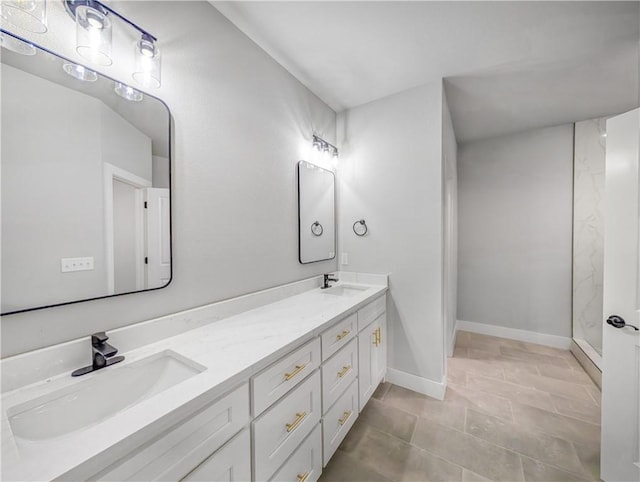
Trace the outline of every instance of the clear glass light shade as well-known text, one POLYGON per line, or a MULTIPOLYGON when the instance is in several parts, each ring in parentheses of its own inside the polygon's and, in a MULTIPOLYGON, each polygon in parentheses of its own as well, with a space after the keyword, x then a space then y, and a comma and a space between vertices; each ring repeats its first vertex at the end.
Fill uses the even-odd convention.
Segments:
POLYGON ((3 33, 0 33, 0 44, 2 47, 22 55, 36 55, 36 50, 34 46, 28 43, 3 33))
POLYGON ((75 78, 79 80, 88 82, 92 82, 96 81, 98 77, 97 73, 84 67, 84 66, 72 63, 63 63, 63 69, 66 73, 75 78))
POLYGON ((115 86, 115 92, 121 97, 129 101, 138 102, 143 100, 143 94, 140 92, 125 84, 116 81, 115 86))
POLYGON ((107 66, 112 64, 111 54, 112 48, 112 25, 107 15, 93 8, 86 6, 77 6, 76 11, 76 49, 79 54, 94 64, 107 66))
POLYGON ((146 88, 159 88, 161 84, 161 55, 160 51, 152 40, 144 35, 141 39, 135 43, 135 70, 132 77, 141 85, 146 88))
POLYGON ((0 16, 4 20, 12 25, 30 32, 37 33, 43 33, 47 32, 47 25, 46 4, 46 0, 2 0, 0 3, 0 16))

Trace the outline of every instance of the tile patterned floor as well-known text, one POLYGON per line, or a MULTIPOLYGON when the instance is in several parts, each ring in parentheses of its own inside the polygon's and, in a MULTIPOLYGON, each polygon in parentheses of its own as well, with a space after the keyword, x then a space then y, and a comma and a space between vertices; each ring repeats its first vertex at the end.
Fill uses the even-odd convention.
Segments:
POLYGON ((320 480, 324 482, 391 481, 588 481, 599 480, 600 420, 600 391, 569 352, 544 346, 459 331, 453 358, 448 361, 448 386, 444 402, 386 383, 380 386, 326 468, 320 480))

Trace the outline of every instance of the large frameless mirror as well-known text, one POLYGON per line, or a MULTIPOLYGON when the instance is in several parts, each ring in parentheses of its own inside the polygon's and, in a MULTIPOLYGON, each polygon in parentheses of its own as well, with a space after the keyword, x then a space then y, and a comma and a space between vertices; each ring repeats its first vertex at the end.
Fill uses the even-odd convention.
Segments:
POLYGON ((1 310, 3 315, 50 306, 164 287, 171 281, 170 178, 170 114, 166 105, 158 99, 142 93, 2 31, 1 80, 2 107, 1 112, 1 200, 2 220, 1 249, 2 263, 1 310))
POLYGON ((299 261, 303 264, 332 259, 335 257, 336 246, 335 235, 335 176, 333 172, 301 160, 298 164, 298 193, 299 215, 299 261))

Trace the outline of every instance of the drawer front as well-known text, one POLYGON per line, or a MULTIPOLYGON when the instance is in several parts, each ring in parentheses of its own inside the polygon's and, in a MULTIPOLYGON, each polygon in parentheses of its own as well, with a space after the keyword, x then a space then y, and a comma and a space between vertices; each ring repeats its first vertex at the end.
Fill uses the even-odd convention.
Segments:
POLYGON ((315 339, 283 358, 252 378, 252 396, 254 417, 258 416, 267 408, 304 379, 307 375, 320 366, 320 359, 321 351, 319 337, 315 339))
POLYGON ((357 313, 356 312, 335 325, 326 331, 321 335, 322 343, 322 359, 323 361, 329 358, 341 348, 346 345, 349 341, 355 337, 357 330, 357 313))
POLYGON ((323 413, 326 413, 333 404, 358 376, 358 350, 357 339, 354 339, 322 365, 322 377, 323 413))
POLYGON ((231 441, 212 455, 181 480, 183 481, 194 482, 245 482, 250 480, 251 476, 250 455, 251 451, 250 438, 250 431, 247 427, 231 441))
POLYGON ((272 482, 288 481, 293 482, 316 482, 322 473, 322 431, 319 423, 308 438, 304 441, 271 479, 272 482))
POLYGON ((319 422, 321 414, 320 374, 317 370, 281 400, 262 414, 258 419, 253 422, 254 480, 261 481, 268 480, 272 475, 294 451, 319 422))
POLYGON ((386 312, 386 295, 383 295, 362 308, 357 312, 358 318, 358 331, 361 331, 363 329, 381 315, 381 314, 386 312))
POLYGON ((325 467, 354 423, 358 415, 358 395, 357 382, 354 381, 344 394, 338 400, 335 404, 323 418, 323 437, 324 459, 324 465, 325 467))
POLYGON ((206 459, 249 422, 249 395, 248 384, 244 384, 234 391, 179 423, 160 437, 140 447, 127 457, 117 462, 99 474, 95 478, 101 480, 121 481, 126 480, 180 480, 206 459))

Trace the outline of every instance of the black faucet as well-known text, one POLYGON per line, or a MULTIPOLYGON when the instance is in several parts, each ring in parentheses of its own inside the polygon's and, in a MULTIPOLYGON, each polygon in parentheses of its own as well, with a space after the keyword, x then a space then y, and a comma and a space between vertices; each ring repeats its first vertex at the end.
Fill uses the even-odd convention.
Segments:
POLYGON ((329 282, 336 282, 340 280, 337 278, 333 278, 332 279, 331 274, 323 274, 323 287, 322 285, 321 289, 326 289, 330 287, 329 282))
POLYGON ((92 355, 92 365, 78 369, 72 372, 72 376, 79 376, 120 362, 124 360, 124 356, 119 356, 115 357, 118 351, 116 348, 108 344, 107 341, 110 338, 103 332, 98 332, 91 335, 92 355))

